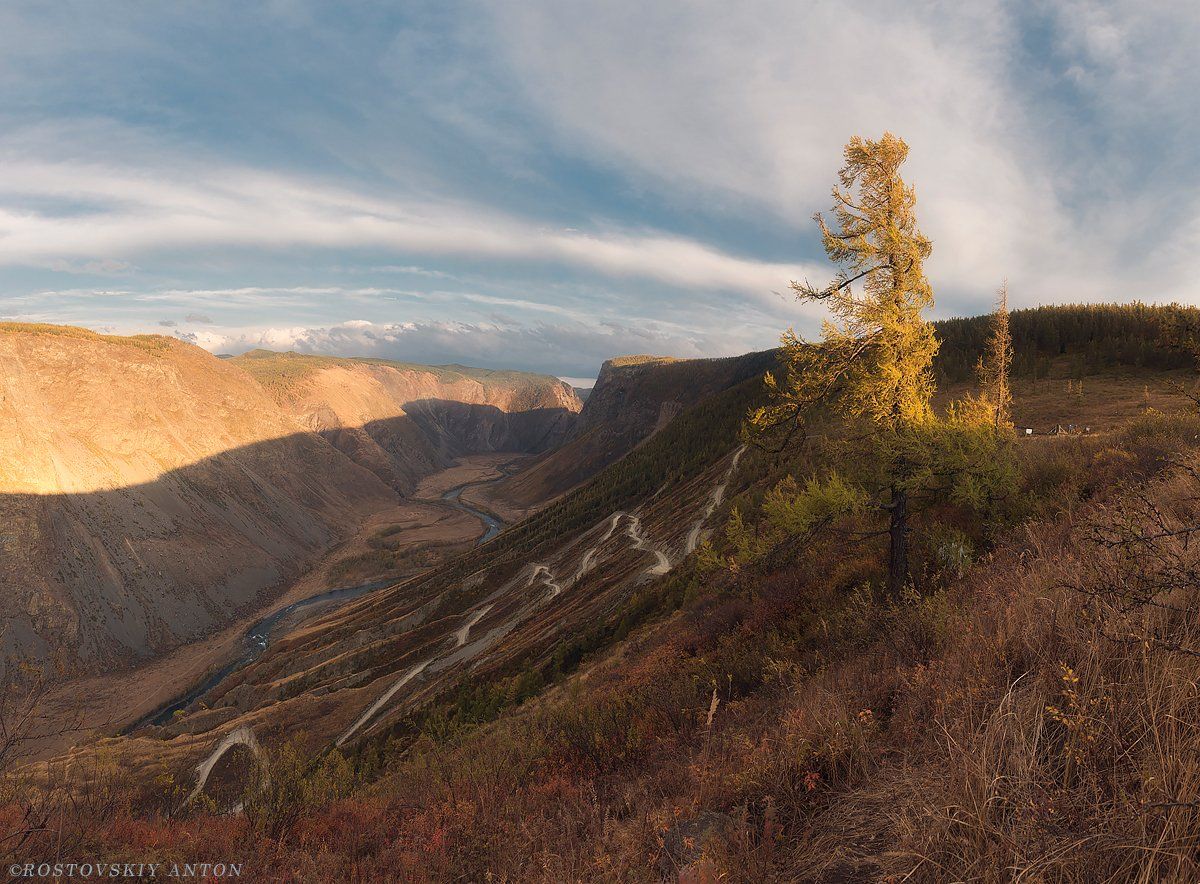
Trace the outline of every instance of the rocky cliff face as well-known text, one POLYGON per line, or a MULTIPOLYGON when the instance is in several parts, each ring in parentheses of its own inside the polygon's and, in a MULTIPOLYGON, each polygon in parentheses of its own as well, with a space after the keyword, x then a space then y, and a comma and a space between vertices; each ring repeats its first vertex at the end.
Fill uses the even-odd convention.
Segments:
POLYGON ((578 418, 563 445, 543 456, 539 461, 512 478, 471 492, 471 499, 509 517, 521 516, 579 484, 620 458, 667 425, 682 410, 769 369, 774 362, 773 350, 730 358, 686 360, 647 356, 620 357, 605 362, 578 418))
POLYGON ((298 422, 328 439, 341 451, 400 492, 410 493, 422 477, 448 465, 455 457, 469 453, 502 452, 540 453, 558 446, 572 431, 581 403, 571 386, 550 377, 513 371, 494 371, 453 366, 429 367, 377 360, 343 359, 254 351, 230 361, 252 374, 298 422))
POLYGON ((686 360, 644 356, 620 357, 604 362, 592 392, 568 441, 575 442, 594 436, 602 438, 606 461, 601 467, 625 454, 633 447, 660 430, 685 408, 756 375, 762 375, 774 363, 774 351, 768 351, 727 358, 686 360))
POLYGON ((56 327, 0 327, 0 520, 4 555, 0 563, 3 659, 43 662, 61 654, 66 668, 107 666, 199 637, 252 605, 262 591, 293 576, 372 511, 394 501, 394 493, 368 471, 350 462, 319 436, 300 431, 249 375, 197 348, 163 337, 116 338, 56 327))
POLYGON ((59 658, 68 671, 106 669, 195 640, 260 605, 374 513, 397 502, 398 494, 460 453, 491 450, 542 451, 568 433, 579 405, 570 389, 551 379, 464 370, 436 370, 341 361, 299 366, 260 356, 257 372, 244 370, 249 359, 222 360, 178 340, 156 336, 118 338, 65 327, 0 324, 0 588, 0 668, 22 660, 42 665, 59 658))

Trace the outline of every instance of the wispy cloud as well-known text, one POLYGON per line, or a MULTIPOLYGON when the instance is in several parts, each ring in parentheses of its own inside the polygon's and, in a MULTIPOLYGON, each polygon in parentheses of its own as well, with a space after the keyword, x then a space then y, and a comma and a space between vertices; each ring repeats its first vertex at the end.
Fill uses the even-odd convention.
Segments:
POLYGON ((246 168, 194 168, 177 171, 141 171, 63 161, 58 163, 15 161, 0 166, 0 264, 56 266, 97 256, 133 256, 168 250, 205 248, 322 249, 382 249, 433 256, 456 256, 477 260, 551 263, 615 277, 641 278, 679 287, 733 291, 762 299, 806 271, 803 266, 743 258, 687 238, 604 225, 590 231, 543 226, 481 206, 370 196, 337 187, 246 168), (85 207, 77 212, 5 208, 24 201, 30 206, 45 205, 50 198, 66 199, 85 207))
POLYGON ((952 4, 894 4, 872 0, 850 6, 767 2, 732 5, 714 2, 645 4, 632 1, 587 5, 532 0, 492 7, 497 46, 559 143, 631 176, 666 200, 691 190, 734 211, 764 211, 803 234, 809 214, 826 206, 840 147, 850 135, 898 131, 913 147, 908 174, 918 187, 921 223, 936 245, 930 275, 948 301, 966 309, 999 278, 1007 275, 1021 304, 1096 297, 1200 297, 1189 263, 1177 255, 1194 244, 1194 222, 1149 235, 1141 222, 1158 209, 1200 221, 1200 200, 1142 166, 1132 181, 1125 173, 1168 140, 1177 142, 1178 173, 1194 181, 1198 174, 1187 142, 1196 132, 1193 95, 1199 79, 1190 60, 1200 16, 1192 3, 1012 4, 983 0, 952 4), (1087 84, 1086 95, 1071 91, 1071 82, 1087 84))
POLYGON ((810 215, 825 206, 846 137, 892 129, 910 141, 921 223, 936 245, 929 268, 941 314, 982 311, 1000 277, 1008 276, 1015 303, 1133 298, 1200 301, 1193 263, 1200 236, 1200 167, 1196 165, 1199 9, 1184 2, 1015 2, 799 4, 785 0, 578 3, 559 0, 451 0, 441 4, 214 3, 155 6, 117 0, 56 15, 35 5, 0 8, 0 314, 135 330, 168 318, 205 347, 358 348, 413 359, 486 361, 589 375, 604 356, 639 349, 690 355, 766 346, 789 321, 811 332, 818 318, 778 295, 792 278, 828 275, 810 215))

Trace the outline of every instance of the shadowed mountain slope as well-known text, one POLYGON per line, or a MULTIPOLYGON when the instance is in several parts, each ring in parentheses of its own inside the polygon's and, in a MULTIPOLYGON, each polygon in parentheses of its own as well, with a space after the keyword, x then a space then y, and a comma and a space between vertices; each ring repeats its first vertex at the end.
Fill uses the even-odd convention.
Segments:
POLYGON ((0 324, 0 584, 0 667, 19 661, 42 665, 55 658, 66 672, 110 669, 195 640, 261 604, 377 512, 399 502, 398 495, 460 454, 501 450, 541 452, 569 430, 579 404, 570 389, 554 379, 506 372, 316 361, 279 357, 288 371, 270 373, 275 356, 223 360, 179 340, 163 336, 114 337, 68 327, 0 324))
POLYGON ((756 376, 685 410, 645 444, 553 504, 493 540, 418 578, 365 595, 280 637, 260 657, 232 674, 166 727, 149 727, 117 741, 123 752, 148 753, 173 765, 188 765, 240 728, 248 728, 259 737, 303 731, 312 748, 386 737, 408 715, 470 680, 496 678, 548 664, 558 649, 601 627, 614 631, 641 590, 656 585, 703 541, 737 471, 740 419, 762 386, 756 376))
POLYGON ((449 465, 454 458, 465 454, 498 451, 541 453, 558 446, 571 433, 581 403, 571 386, 552 377, 513 371, 495 371, 454 366, 425 366, 371 359, 349 359, 255 350, 230 361, 256 378, 283 409, 305 427, 326 437, 336 448, 402 493, 410 493, 422 477, 449 465))
POLYGON ((600 472, 666 426, 672 419, 686 409, 750 378, 760 377, 774 362, 773 350, 730 358, 685 360, 650 356, 625 356, 606 361, 567 441, 512 478, 474 491, 470 499, 512 518, 524 515, 600 472))
POLYGON ((112 665, 125 658, 154 652, 197 637, 299 570, 374 510, 395 501, 395 494, 372 474, 348 461, 320 437, 300 432, 245 372, 199 349, 166 337, 122 339, 81 332, 9 326, 0 333, 0 517, 4 526, 0 581, 4 586, 3 658, 42 661, 61 653, 67 667, 112 665))

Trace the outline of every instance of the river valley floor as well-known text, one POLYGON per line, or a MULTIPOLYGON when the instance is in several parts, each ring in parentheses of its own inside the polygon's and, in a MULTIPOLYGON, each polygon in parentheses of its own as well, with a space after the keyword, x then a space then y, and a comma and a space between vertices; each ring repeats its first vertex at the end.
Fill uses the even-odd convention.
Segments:
POLYGON ((94 736, 118 733, 154 714, 219 670, 237 661, 243 653, 248 632, 254 625, 292 605, 299 609, 273 623, 273 633, 280 634, 334 604, 302 604, 333 589, 400 582, 498 531, 491 516, 458 503, 455 489, 504 478, 523 457, 513 452, 466 456, 449 468, 426 478, 411 499, 372 515, 353 536, 330 551, 311 570, 265 604, 235 620, 220 631, 149 662, 120 671, 69 681, 48 691, 44 704, 50 725, 37 744, 34 759, 52 757, 94 736), (429 551, 433 559, 425 567, 387 573, 359 567, 346 571, 347 561, 358 561, 371 546, 371 539, 384 532, 404 550, 429 551), (451 494, 455 500, 441 500, 451 494))

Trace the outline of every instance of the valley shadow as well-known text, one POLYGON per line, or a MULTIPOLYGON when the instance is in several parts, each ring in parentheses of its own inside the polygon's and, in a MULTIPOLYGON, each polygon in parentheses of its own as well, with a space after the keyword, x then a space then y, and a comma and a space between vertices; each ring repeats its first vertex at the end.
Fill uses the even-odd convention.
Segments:
MULTIPOLYGON (((456 457, 469 454, 516 451, 527 454, 539 454, 559 446, 565 441, 574 427, 579 414, 563 407, 505 411, 493 405, 467 403, 453 400, 430 398, 407 402, 403 406, 407 416, 428 438, 442 440, 444 453, 456 457)), ((390 421, 373 421, 364 426, 369 433, 385 432, 390 421)))
MULTIPOLYGON (((413 402, 413 414, 324 432, 299 432, 230 449, 166 471, 149 481, 74 493, 35 493, 0 489, 0 655, 0 678, 16 678, 21 671, 38 671, 55 680, 120 671, 202 639, 267 606, 338 543, 352 535, 371 514, 400 503, 416 481, 469 454, 511 451, 515 456, 543 451, 561 441, 578 415, 566 408, 514 412, 441 400, 413 402)), ((90 453, 96 471, 117 457, 110 452, 90 453)))

